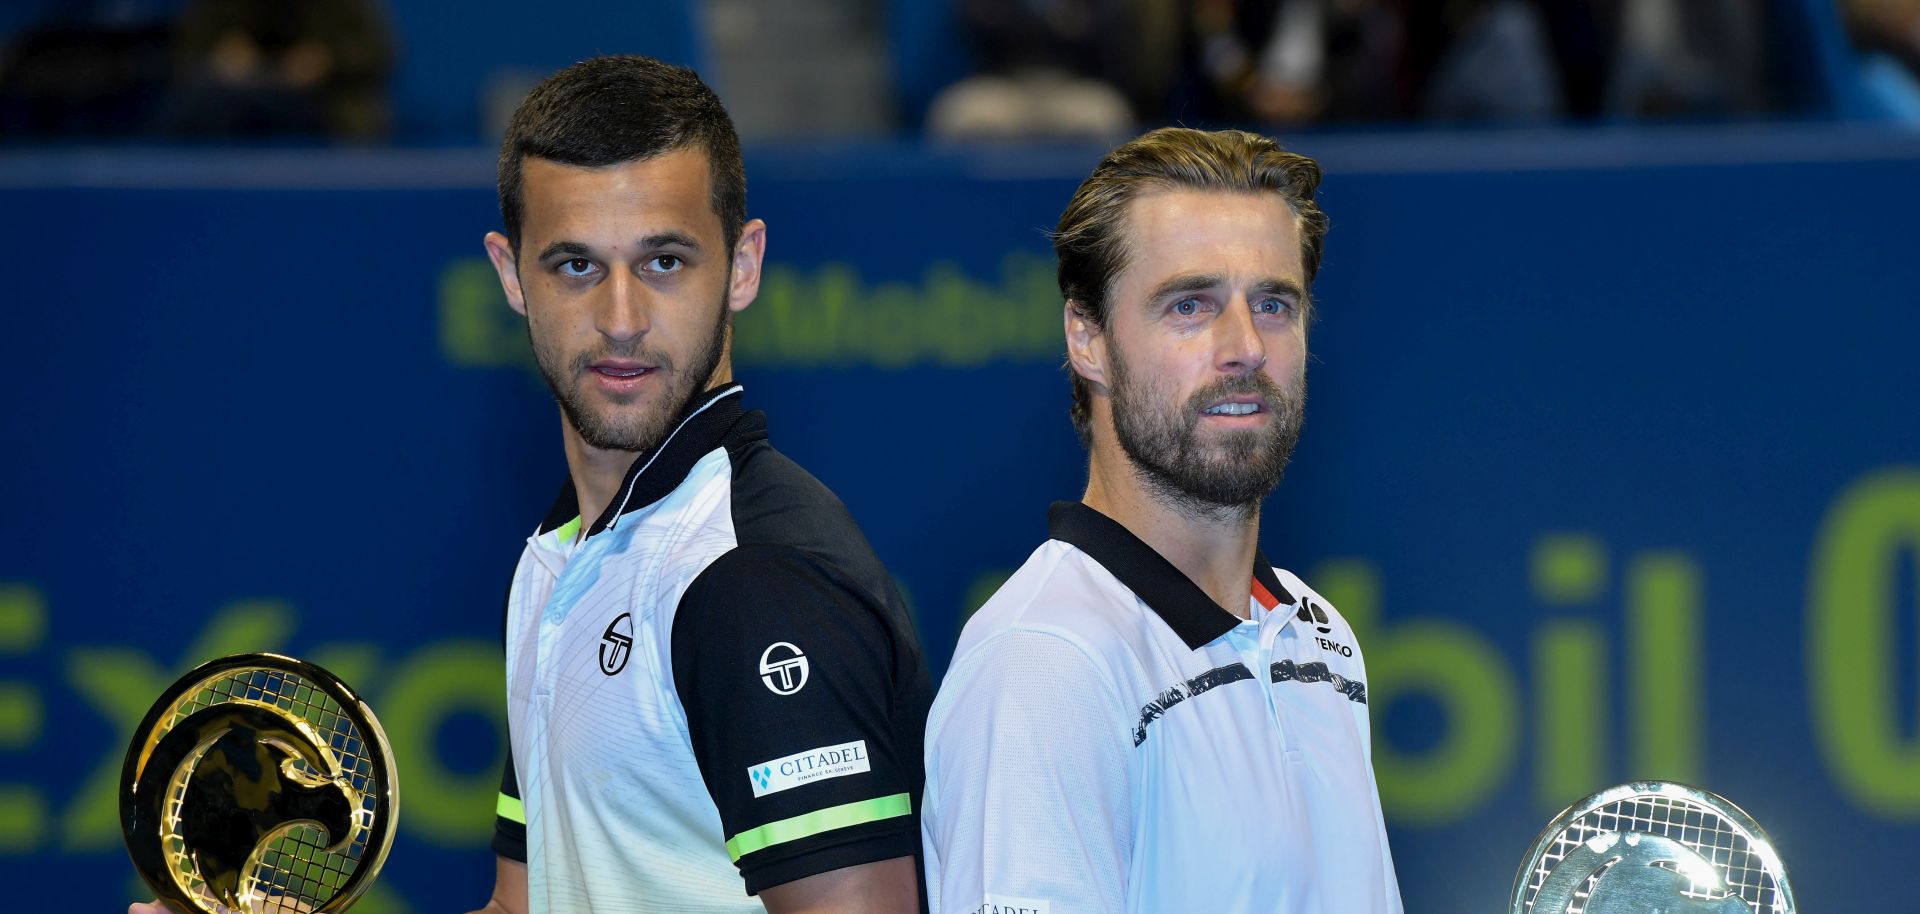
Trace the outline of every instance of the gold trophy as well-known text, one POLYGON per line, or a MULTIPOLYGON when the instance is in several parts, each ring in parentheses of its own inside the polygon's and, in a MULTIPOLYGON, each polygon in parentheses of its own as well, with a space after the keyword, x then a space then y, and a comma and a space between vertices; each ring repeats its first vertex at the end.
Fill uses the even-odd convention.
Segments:
POLYGON ((163 903, 176 910, 204 914, 302 914, 344 911, 371 883, 389 851, 399 811, 397 785, 390 747, 372 711, 340 680, 317 665, 270 653, 232 655, 202 664, 167 689, 136 730, 123 768, 121 814, 124 836, 135 867, 163 903))
POLYGON ((1796 907, 1784 867, 1771 841, 1750 816, 1717 794, 1674 782, 1650 781, 1617 785, 1577 803, 1556 817, 1537 838, 1516 878, 1509 914, 1795 914, 1796 907))

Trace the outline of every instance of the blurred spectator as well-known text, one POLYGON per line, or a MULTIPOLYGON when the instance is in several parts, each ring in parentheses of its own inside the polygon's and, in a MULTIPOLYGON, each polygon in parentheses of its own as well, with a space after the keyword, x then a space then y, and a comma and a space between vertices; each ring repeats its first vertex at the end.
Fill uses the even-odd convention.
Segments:
POLYGON ((357 139, 384 136, 391 120, 386 84, 394 64, 392 45, 377 0, 187 0, 170 23, 167 9, 147 5, 101 4, 60 13, 43 25, 23 30, 0 58, 0 132, 10 136, 101 138, 171 136, 214 138, 293 136, 357 139))
POLYGON ((1920 0, 1847 0, 1843 9, 1847 27, 1855 47, 1864 55, 1884 55, 1904 65, 1910 73, 1920 75, 1920 0))
POLYGON ((1699 116, 1716 117, 1757 113, 1770 107, 1765 58, 1766 0, 1622 0, 1619 38, 1607 92, 1606 112, 1618 116, 1699 116))
POLYGON ((370 0, 193 0, 178 19, 173 44, 175 87, 167 122, 171 132, 198 137, 316 136, 351 139, 385 136, 392 121, 386 87, 393 65, 393 50, 383 19, 370 0))
POLYGON ((1865 93, 1879 116, 1912 124, 1920 123, 1920 0, 1847 0, 1843 10, 1847 29, 1860 59, 1859 74, 1865 93))
POLYGON ((1483 2, 1456 2, 1439 5, 1450 18, 1446 32, 1450 37, 1424 87, 1422 114, 1440 120, 1543 121, 1567 114, 1566 95, 1553 53, 1548 24, 1538 7, 1524 0, 1487 0, 1483 2))
POLYGON ((163 20, 96 19, 81 10, 20 31, 0 54, 0 137, 78 136, 100 138, 134 136, 152 132, 168 89, 168 46, 170 31, 163 20))
POLYGON ((932 101, 927 120, 929 133, 942 139, 1018 139, 1111 138, 1134 130, 1137 109, 1155 109, 1165 96, 1179 55, 1177 0, 960 0, 959 9, 981 72, 945 89, 932 101))
POLYGON ((1188 97, 1173 106, 1172 116, 1274 125, 1415 119, 1512 123, 1595 117, 1722 117, 1755 113, 1780 106, 1770 80, 1768 0, 1193 0, 1188 5, 1188 97))
POLYGON ((1404 65, 1408 38, 1403 13, 1394 0, 1285 0, 1249 3, 1232 0, 1192 0, 1188 17, 1190 77, 1195 93, 1176 107, 1176 116, 1285 125, 1319 121, 1379 120, 1404 117, 1412 113, 1404 65))

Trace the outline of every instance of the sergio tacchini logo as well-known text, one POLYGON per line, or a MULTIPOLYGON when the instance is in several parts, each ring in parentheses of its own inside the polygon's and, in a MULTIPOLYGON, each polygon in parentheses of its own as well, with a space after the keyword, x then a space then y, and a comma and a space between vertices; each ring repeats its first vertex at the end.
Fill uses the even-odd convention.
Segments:
POLYGON ((762 681, 770 690, 779 695, 791 695, 798 692, 805 686, 809 672, 808 660, 800 649, 785 641, 772 644, 762 654, 759 667, 762 681))
POLYGON ((623 670, 631 655, 633 639, 631 613, 622 613, 610 623, 603 634, 602 641, 599 647, 599 659, 601 672, 609 677, 615 675, 623 670))

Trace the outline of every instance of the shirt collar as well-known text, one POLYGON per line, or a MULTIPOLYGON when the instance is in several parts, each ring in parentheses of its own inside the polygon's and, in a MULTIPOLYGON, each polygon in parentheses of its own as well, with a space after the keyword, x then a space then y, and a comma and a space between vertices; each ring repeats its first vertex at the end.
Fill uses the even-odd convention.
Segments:
MULTIPOLYGON (((1049 511, 1050 537, 1073 546, 1097 562, 1151 608, 1190 648, 1197 650, 1234 628, 1242 619, 1217 605, 1204 591, 1174 565, 1122 525, 1082 502, 1054 502, 1049 511)), ((1275 604, 1296 602, 1290 593, 1283 587, 1263 553, 1256 547, 1252 572, 1254 598, 1259 599, 1262 588, 1275 604)))
MULTIPOLYGON (((731 446, 766 437, 765 416, 758 411, 746 413, 741 406, 742 385, 731 384, 702 393, 687 405, 664 440, 649 451, 639 453, 625 475, 616 496, 585 534, 591 536, 616 524, 621 515, 647 507, 674 491, 701 458, 719 446, 731 446)), ((576 519, 580 511, 574 486, 569 476, 538 530, 541 534, 549 533, 576 519)))

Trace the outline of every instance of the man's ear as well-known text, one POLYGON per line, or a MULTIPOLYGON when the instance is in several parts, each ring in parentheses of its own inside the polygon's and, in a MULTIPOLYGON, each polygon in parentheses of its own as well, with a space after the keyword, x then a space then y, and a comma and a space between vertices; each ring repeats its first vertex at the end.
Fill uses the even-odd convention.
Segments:
POLYGON ((527 313, 524 297, 518 275, 517 260, 512 244, 501 232, 488 232, 483 240, 483 244, 495 269, 505 297, 512 309, 523 316, 527 313))
POLYGON ((1065 303, 1063 317, 1068 359, 1073 371, 1091 384, 1104 391, 1107 385, 1107 338, 1103 331, 1086 316, 1076 302, 1070 300, 1065 303))
POLYGON ((732 270, 728 301, 729 310, 737 313, 748 307, 756 298, 761 278, 766 244, 766 226, 763 220, 753 219, 745 224, 732 253, 732 270))

